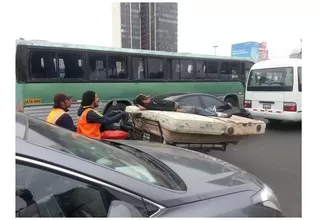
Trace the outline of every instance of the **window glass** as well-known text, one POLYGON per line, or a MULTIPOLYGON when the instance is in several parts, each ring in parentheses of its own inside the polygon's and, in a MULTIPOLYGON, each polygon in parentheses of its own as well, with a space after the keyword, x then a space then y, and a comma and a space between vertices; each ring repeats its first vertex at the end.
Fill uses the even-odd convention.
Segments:
POLYGON ((163 67, 163 60, 160 58, 148 58, 148 74, 147 78, 152 79, 162 79, 164 78, 163 67))
POLYGON ((108 53, 107 62, 108 63, 107 70, 107 78, 114 79, 128 79, 128 76, 126 64, 126 58, 123 56, 119 56, 110 54, 110 56, 108 53))
POLYGON ((229 79, 230 71, 229 66, 229 62, 221 62, 221 79, 225 80, 228 79, 229 79))
POLYGON ((180 60, 180 79, 192 79, 193 77, 193 64, 192 60, 180 60))
POLYGON ((106 59, 106 55, 104 54, 90 54, 88 55, 89 61, 89 67, 90 71, 89 74, 89 79, 94 80, 103 80, 107 79, 106 59))
POLYGON ((99 190, 93 186, 73 179, 40 169, 18 164, 16 166, 16 216, 19 217, 106 217, 109 203, 109 198, 103 198, 108 201, 105 204, 99 190))
POLYGON ((202 100, 204 104, 205 109, 206 108, 215 106, 217 109, 223 107, 224 105, 225 104, 218 99, 219 98, 215 98, 208 96, 201 96, 202 100))
POLYGON ((55 54, 54 52, 46 51, 35 51, 31 53, 30 67, 31 75, 30 73, 31 78, 35 79, 39 79, 40 78, 45 79, 60 78, 58 74, 57 73, 55 60, 55 54))
POLYGON ((206 77, 206 62, 204 61, 196 61, 196 79, 205 79, 206 77))
POLYGON ((231 62, 230 65, 230 70, 229 79, 239 79, 240 69, 240 63, 236 62, 231 62))
POLYGON ((257 70, 253 70, 251 71, 249 80, 248 85, 248 91, 292 91, 293 87, 293 68, 291 67, 283 67, 279 68, 263 69, 257 70))
POLYGON ((81 136, 74 137, 73 133, 71 131, 63 129, 58 129, 46 123, 43 123, 37 119, 33 118, 28 118, 29 124, 28 140, 34 140, 39 137, 35 133, 39 134, 50 140, 52 144, 51 146, 46 146, 54 149, 72 154, 83 159, 87 160, 128 175, 141 181, 167 188, 180 190, 181 180, 171 169, 167 169, 152 163, 152 160, 148 160, 142 159, 142 153, 136 152, 139 156, 126 150, 126 145, 113 146, 112 144, 104 143, 81 136))
POLYGON ((132 70, 134 78, 135 79, 142 80, 140 79, 145 79, 145 59, 143 58, 132 58, 132 70))
POLYGON ((206 69, 207 73, 207 78, 210 79, 219 79, 219 75, 218 70, 219 62, 217 61, 209 61, 208 60, 206 69))
POLYGON ((171 76, 173 80, 181 79, 180 78, 180 61, 178 60, 172 60, 171 65, 171 70, 172 76, 171 76))
POLYGON ((72 52, 68 52, 60 51, 62 52, 58 52, 59 68, 59 74, 60 78, 67 78, 65 79, 74 78, 82 78, 84 77, 83 62, 83 58, 81 53, 72 52))
POLYGON ((183 103, 185 105, 196 106, 201 107, 201 106, 198 96, 190 96, 182 98, 179 101, 179 103, 183 103))
POLYGON ((37 168, 26 164, 16 164, 16 216, 19 217, 107 217, 108 210, 112 201, 117 200, 126 202, 132 205, 140 212, 142 216, 148 216, 147 210, 145 208, 143 201, 128 194, 123 192, 120 192, 115 189, 104 186, 99 186, 80 181, 70 176, 68 177, 52 171, 38 167, 37 168))

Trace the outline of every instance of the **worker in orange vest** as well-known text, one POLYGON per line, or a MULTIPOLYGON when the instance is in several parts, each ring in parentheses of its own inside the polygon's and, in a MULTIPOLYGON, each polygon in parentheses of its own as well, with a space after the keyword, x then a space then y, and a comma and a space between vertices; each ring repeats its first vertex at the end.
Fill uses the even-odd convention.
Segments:
POLYGON ((71 106, 71 100, 72 96, 67 95, 63 93, 59 93, 54 96, 54 103, 53 108, 49 114, 46 120, 48 122, 62 127, 68 129, 72 131, 76 131, 73 120, 69 114, 68 113, 69 109, 71 106))
POLYGON ((93 91, 88 91, 83 94, 82 99, 81 105, 78 111, 79 121, 78 119, 77 133, 84 135, 91 138, 97 139, 101 139, 101 131, 100 129, 102 124, 107 126, 111 125, 116 122, 119 122, 123 117, 128 115, 128 113, 123 111, 113 111, 109 113, 104 115, 95 109, 99 106, 99 98, 97 94, 93 91))

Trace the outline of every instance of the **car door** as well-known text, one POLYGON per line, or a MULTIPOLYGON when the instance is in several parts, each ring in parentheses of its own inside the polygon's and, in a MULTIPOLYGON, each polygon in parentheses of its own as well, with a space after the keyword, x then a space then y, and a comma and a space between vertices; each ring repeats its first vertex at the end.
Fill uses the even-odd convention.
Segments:
POLYGON ((180 98, 176 101, 185 105, 194 106, 202 107, 200 100, 198 95, 188 95, 190 96, 185 96, 181 98, 180 98))
MULTIPOLYGON (((142 217, 147 217, 156 212, 158 207, 148 205, 148 211, 146 205, 142 198, 138 196, 91 178, 57 167, 40 162, 27 162, 21 158, 16 161, 16 217, 107 217, 111 203, 114 201, 122 201, 133 206, 142 217)), ((121 218, 126 216, 117 216, 121 218)))

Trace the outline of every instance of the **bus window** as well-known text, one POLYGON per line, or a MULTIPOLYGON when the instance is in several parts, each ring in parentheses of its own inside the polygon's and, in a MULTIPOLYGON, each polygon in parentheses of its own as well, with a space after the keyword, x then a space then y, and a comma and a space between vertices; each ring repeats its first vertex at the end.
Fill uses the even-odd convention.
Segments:
POLYGON ((293 68, 291 67, 281 67, 279 68, 273 68, 267 69, 253 70, 251 71, 250 76, 248 83, 247 90, 250 91, 292 91, 293 87, 293 68))
POLYGON ((298 67, 298 89, 300 93, 302 90, 302 67, 298 67))
POLYGON ((107 79, 106 62, 106 55, 104 54, 89 54, 89 70, 90 68, 89 75, 89 79, 94 80, 103 80, 107 79))
POLYGON ((35 51, 31 53, 30 66, 30 70, 31 74, 30 75, 32 79, 45 79, 59 78, 57 74, 57 73, 55 65, 55 61, 54 56, 55 58, 55 54, 54 52, 44 51, 35 51))
POLYGON ((206 66, 205 61, 196 61, 196 71, 195 75, 196 79, 205 79, 206 77, 206 66))
POLYGON ((240 63, 233 62, 231 63, 230 64, 230 72, 229 79, 238 79, 240 74, 240 63))
POLYGON ((221 79, 229 79, 230 71, 229 66, 229 62, 222 62, 221 65, 221 79))
POLYGON ((112 79, 117 78, 124 79, 128 79, 128 76, 126 66, 126 58, 123 56, 112 55, 108 55, 107 60, 108 65, 107 68, 107 77, 112 79))
POLYGON ((145 59, 143 58, 132 58, 132 68, 133 78, 137 80, 145 79, 145 59))
POLYGON ((219 78, 218 67, 219 64, 218 61, 208 61, 207 64, 206 70, 208 80, 209 79, 217 79, 219 78))
POLYGON ((59 65, 59 77, 62 78, 68 79, 71 78, 83 78, 84 76, 84 72, 82 62, 83 64, 83 58, 81 53, 73 52, 64 52, 60 51, 62 52, 58 52, 59 65))
POLYGON ((178 60, 172 60, 171 63, 171 79, 176 80, 180 78, 180 61, 178 60))
POLYGON ((192 79, 193 77, 193 64, 192 60, 180 60, 180 71, 181 71, 180 75, 180 79, 192 79))
POLYGON ((148 58, 148 73, 146 77, 146 78, 151 79, 164 79, 163 66, 163 59, 159 58, 148 58))

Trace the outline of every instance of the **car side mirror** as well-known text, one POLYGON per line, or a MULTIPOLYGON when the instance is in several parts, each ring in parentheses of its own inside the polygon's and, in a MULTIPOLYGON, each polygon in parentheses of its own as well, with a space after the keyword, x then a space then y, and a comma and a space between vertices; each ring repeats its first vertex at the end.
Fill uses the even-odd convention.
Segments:
POLYGON ((132 205, 126 202, 117 200, 113 200, 115 201, 112 201, 109 207, 107 218, 108 217, 112 218, 117 217, 126 218, 126 217, 130 218, 131 217, 143 217, 141 213, 132 205))

